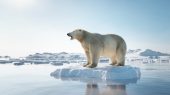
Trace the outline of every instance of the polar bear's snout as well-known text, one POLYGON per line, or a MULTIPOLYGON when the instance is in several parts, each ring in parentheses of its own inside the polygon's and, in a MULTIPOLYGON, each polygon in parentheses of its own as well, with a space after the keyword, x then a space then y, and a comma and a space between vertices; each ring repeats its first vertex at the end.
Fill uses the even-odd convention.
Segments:
POLYGON ((72 41, 73 37, 71 34, 71 33, 67 33, 67 36, 72 37, 70 38, 72 41))
POLYGON ((70 36, 72 34, 68 33, 67 32, 67 36, 70 36))

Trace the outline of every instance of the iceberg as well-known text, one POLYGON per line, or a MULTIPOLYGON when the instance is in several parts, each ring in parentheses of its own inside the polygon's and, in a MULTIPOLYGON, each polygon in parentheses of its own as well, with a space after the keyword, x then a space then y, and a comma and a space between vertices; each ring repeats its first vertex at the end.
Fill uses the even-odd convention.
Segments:
POLYGON ((83 82, 98 83, 104 82, 105 83, 121 83, 125 84, 130 83, 136 83, 139 78, 140 80, 140 74, 141 76, 140 70, 139 68, 130 66, 129 65, 123 66, 109 66, 105 64, 100 64, 95 68, 88 68, 84 67, 80 64, 66 64, 68 65, 58 66, 56 70, 50 74, 51 76, 57 79, 66 80, 83 81, 83 82))

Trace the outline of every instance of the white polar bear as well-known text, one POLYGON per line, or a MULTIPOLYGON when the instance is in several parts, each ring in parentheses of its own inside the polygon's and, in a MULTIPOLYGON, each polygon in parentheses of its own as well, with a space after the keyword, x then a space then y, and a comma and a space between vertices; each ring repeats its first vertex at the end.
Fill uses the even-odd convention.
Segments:
POLYGON ((95 33, 91 33, 81 29, 77 29, 67 34, 70 38, 71 36, 71 40, 73 39, 77 39, 81 44, 84 49, 85 52, 87 57, 87 64, 84 65, 84 67, 86 67, 93 68, 97 66, 100 56, 110 57, 112 62, 111 65, 120 66, 124 66, 125 62, 126 47, 126 43, 125 42, 120 36, 113 34, 102 35, 100 34, 95 33))

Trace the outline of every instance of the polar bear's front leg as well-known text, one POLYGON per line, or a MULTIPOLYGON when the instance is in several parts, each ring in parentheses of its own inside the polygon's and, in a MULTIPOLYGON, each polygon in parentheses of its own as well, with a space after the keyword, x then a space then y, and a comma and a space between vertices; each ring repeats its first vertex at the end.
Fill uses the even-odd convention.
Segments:
POLYGON ((87 63, 82 66, 85 67, 90 64, 91 64, 91 59, 89 53, 89 51, 85 51, 85 52, 87 59, 87 63))
POLYGON ((90 52, 91 64, 87 65, 87 67, 92 68, 96 67, 98 63, 99 57, 100 57, 99 52, 97 48, 94 47, 90 49, 90 52))

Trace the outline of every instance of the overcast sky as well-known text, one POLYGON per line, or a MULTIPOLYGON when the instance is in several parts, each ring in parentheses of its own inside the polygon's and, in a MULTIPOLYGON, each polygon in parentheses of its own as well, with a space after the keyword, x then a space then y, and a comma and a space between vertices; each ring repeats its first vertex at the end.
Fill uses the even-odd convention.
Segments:
POLYGON ((74 29, 81 28, 91 32, 105 34, 110 33, 117 34, 123 37, 127 43, 128 49, 135 49, 139 48, 144 49, 148 48, 165 52, 170 52, 170 0, 0 0, 0 55, 8 55, 17 57, 20 56, 26 56, 26 55, 38 52, 59 52, 63 51, 70 52, 83 52, 80 43, 77 41, 71 41, 69 37, 66 36, 67 33, 73 31, 74 29))

